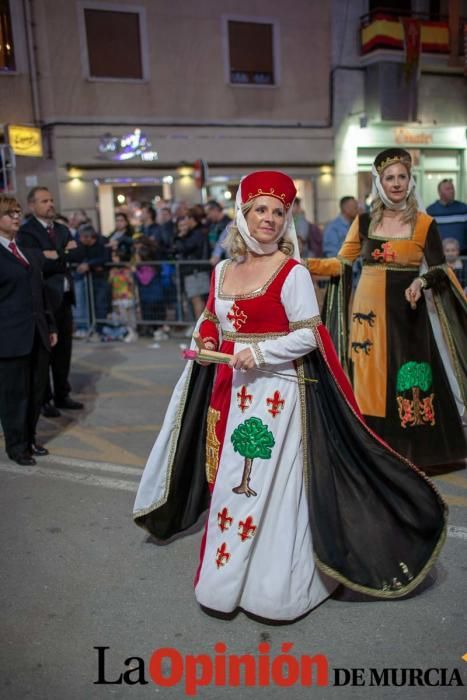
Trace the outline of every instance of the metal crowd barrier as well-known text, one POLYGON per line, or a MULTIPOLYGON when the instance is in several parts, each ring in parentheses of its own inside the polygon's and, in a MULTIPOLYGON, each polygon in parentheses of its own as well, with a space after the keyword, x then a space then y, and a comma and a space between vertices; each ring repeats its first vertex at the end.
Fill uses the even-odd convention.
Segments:
POLYGON ((135 263, 106 263, 105 268, 101 268, 81 274, 74 269, 73 273, 76 301, 74 312, 75 335, 90 336, 94 331, 101 332, 106 328, 129 327, 140 332, 146 328, 166 326, 175 327, 190 327, 196 323, 196 309, 193 305, 193 300, 200 296, 203 306, 208 298, 212 268, 208 260, 159 260, 135 263), (125 294, 125 289, 129 289, 129 295, 125 294))

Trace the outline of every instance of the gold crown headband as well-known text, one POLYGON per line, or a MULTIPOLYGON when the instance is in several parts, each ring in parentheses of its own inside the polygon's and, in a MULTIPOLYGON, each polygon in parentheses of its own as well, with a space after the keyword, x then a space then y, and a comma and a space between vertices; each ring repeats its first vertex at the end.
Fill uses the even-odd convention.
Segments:
POLYGON ((380 163, 376 168, 379 175, 384 169, 390 165, 400 162, 410 169, 411 167, 411 163, 406 156, 393 156, 387 158, 380 163))

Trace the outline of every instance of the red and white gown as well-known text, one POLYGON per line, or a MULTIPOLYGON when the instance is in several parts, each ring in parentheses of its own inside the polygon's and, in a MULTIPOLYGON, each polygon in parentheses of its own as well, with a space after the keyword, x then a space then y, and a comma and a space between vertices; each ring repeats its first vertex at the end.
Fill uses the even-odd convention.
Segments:
POLYGON ((223 293, 223 279, 228 261, 216 267, 207 308, 199 325, 202 336, 220 344, 220 350, 229 353, 250 346, 258 367, 243 373, 222 365, 203 366, 188 362, 172 394, 163 423, 144 470, 134 504, 134 521, 163 543, 194 527, 206 510, 208 517, 195 584, 197 600, 206 607, 227 613, 239 607, 269 619, 295 619, 323 601, 339 582, 356 591, 384 599, 406 596, 422 582, 439 554, 447 531, 447 508, 436 489, 423 472, 384 443, 363 421, 329 336, 320 321, 313 287, 307 270, 288 258, 260 290, 233 298, 223 293))
POLYGON ((312 538, 304 483, 301 396, 298 380, 300 374, 299 359, 317 347, 312 327, 320 322, 319 311, 311 279, 305 268, 288 257, 263 287, 254 292, 234 296, 223 293, 223 277, 231 261, 224 261, 217 266, 213 277, 209 299, 199 331, 204 340, 213 340, 221 352, 232 354, 248 347, 252 350, 258 368, 246 371, 233 370, 225 364, 217 367, 207 420, 206 468, 208 481, 212 488, 212 498, 195 586, 197 601, 206 607, 228 613, 239 607, 265 618, 293 619, 307 612, 328 597, 338 584, 316 568, 313 558, 312 538))

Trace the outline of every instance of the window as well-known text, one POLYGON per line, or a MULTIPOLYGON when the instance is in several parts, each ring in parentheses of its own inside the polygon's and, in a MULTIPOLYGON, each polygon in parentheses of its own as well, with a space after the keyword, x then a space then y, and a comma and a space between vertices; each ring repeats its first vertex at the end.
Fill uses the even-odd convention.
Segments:
POLYGON ((233 84, 254 85, 277 85, 277 72, 275 66, 274 46, 275 40, 275 24, 268 22, 250 21, 227 19, 228 56, 229 68, 229 82, 233 84))
POLYGON ((84 29, 87 48, 88 66, 88 74, 90 78, 105 79, 115 79, 142 80, 146 78, 143 61, 141 29, 141 12, 107 9, 103 9, 101 5, 92 6, 87 4, 83 7, 84 17, 84 29))
POLYGON ((13 39, 9 0, 0 0, 0 72, 14 72, 16 68, 13 39))

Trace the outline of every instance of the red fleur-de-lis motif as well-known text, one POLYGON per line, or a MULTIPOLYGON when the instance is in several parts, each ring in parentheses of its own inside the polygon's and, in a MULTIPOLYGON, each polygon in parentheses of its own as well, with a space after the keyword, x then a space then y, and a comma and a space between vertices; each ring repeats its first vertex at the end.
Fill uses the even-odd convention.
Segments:
POLYGON ((240 392, 237 392, 237 399, 238 405, 243 414, 247 408, 251 405, 252 399, 252 395, 247 392, 247 386, 243 385, 240 392))
POLYGON ((257 526, 253 524, 253 520, 252 516, 248 516, 244 521, 239 522, 238 530, 238 534, 241 538, 242 542, 248 539, 252 539, 255 533, 257 526))
POLYGON ((267 397, 266 402, 267 406, 269 406, 268 411, 274 418, 281 412, 285 405, 285 400, 281 396, 280 392, 276 389, 272 397, 267 397))
POLYGON ((217 522, 220 529, 223 532, 228 529, 232 525, 233 519, 230 515, 227 507, 225 507, 218 513, 217 518, 217 522))
POLYGON ((246 313, 234 302, 229 313, 227 314, 227 318, 231 321, 236 331, 239 331, 242 326, 246 323, 248 317, 246 313))
POLYGON ((223 566, 230 560, 231 554, 227 550, 227 546, 225 542, 217 549, 216 556, 216 564, 218 569, 223 566))

